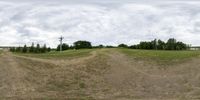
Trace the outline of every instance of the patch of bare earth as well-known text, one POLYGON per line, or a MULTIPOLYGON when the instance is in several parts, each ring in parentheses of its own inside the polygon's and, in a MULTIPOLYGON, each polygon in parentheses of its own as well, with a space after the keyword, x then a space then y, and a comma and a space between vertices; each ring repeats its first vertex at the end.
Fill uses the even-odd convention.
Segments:
POLYGON ((100 50, 97 50, 90 55, 91 56, 67 60, 48 60, 36 58, 23 57, 19 56, 15 56, 7 52, 0 56, 0 99, 21 100, 91 100, 133 100, 137 99, 146 100, 175 100, 179 99, 181 100, 200 99, 200 59, 198 58, 192 59, 185 62, 179 64, 163 65, 144 60, 140 60, 128 57, 113 49, 104 49, 100 50))

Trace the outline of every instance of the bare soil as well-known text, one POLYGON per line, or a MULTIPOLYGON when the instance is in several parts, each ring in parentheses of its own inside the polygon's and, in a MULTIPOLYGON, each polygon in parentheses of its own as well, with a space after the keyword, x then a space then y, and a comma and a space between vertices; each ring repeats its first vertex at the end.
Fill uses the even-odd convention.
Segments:
POLYGON ((0 56, 0 99, 5 100, 139 100, 189 100, 193 99, 197 100, 200 99, 200 58, 194 58, 184 62, 170 65, 162 65, 146 60, 130 58, 119 52, 113 49, 103 49, 94 51, 90 56, 73 59, 64 60, 49 60, 19 56, 14 55, 6 51, 0 56))

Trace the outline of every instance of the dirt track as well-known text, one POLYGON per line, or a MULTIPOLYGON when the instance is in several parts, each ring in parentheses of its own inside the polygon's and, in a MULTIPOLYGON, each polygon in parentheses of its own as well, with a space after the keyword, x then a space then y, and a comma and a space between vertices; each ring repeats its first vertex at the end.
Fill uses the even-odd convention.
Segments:
POLYGON ((151 99, 156 100, 164 99, 162 100, 180 99, 180 100, 184 99, 188 100, 195 99, 200 99, 200 59, 196 58, 179 64, 169 65, 165 65, 161 66, 158 64, 147 61, 130 58, 122 54, 115 50, 110 49, 113 51, 107 50, 97 50, 90 55, 92 56, 75 59, 58 61, 46 60, 42 59, 25 57, 15 56, 10 53, 6 52, 0 57, 0 99, 23 100, 36 99, 42 99, 74 100, 87 99, 108 100, 132 100, 137 99, 147 100, 151 99))

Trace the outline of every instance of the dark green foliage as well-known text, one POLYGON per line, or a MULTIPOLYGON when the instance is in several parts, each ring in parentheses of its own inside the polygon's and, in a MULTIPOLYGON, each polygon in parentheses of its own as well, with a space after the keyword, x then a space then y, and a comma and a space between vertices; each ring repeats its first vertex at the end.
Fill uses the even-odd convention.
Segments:
POLYGON ((131 49, 139 49, 137 47, 139 46, 136 45, 132 45, 128 47, 131 49))
POLYGON ((113 46, 107 45, 106 48, 115 48, 117 47, 113 46))
POLYGON ((44 45, 41 49, 41 53, 46 53, 47 52, 47 48, 45 43, 44 45))
POLYGON ((128 48, 128 45, 124 44, 119 44, 118 47, 124 48, 128 48))
POLYGON ((182 42, 177 42, 176 45, 176 50, 186 50, 188 48, 187 45, 182 42))
POLYGON ((47 52, 50 52, 51 50, 51 48, 49 46, 47 49, 47 52))
POLYGON ((176 41, 176 39, 172 38, 168 40, 166 44, 166 50, 176 50, 176 44, 177 46, 176 41))
POLYGON ((12 52, 16 52, 16 50, 13 46, 12 48, 10 48, 11 53, 12 52))
POLYGON ((29 52, 35 52, 35 49, 34 44, 33 42, 30 48, 29 52))
POLYGON ((166 46, 165 42, 159 39, 157 43, 157 49, 160 50, 164 50, 165 48, 165 44, 166 46))
POLYGON ((69 49, 74 49, 73 45, 70 45, 69 49))
POLYGON ((93 48, 104 48, 104 46, 103 45, 99 45, 97 46, 93 46, 93 48))
MULTIPOLYGON (((62 45, 62 51, 67 50, 70 48, 68 44, 64 43, 62 45)), ((60 51, 60 45, 57 46, 57 51, 60 51)))
POLYGON ((78 41, 74 42, 74 48, 77 49, 91 49, 92 47, 91 42, 85 41, 78 41))
POLYGON ((28 51, 28 49, 26 45, 25 44, 22 50, 23 53, 27 53, 28 51))
POLYGON ((101 44, 97 47, 100 48, 104 48, 104 45, 101 44))
POLYGON ((166 44, 164 41, 160 40, 157 41, 156 39, 152 41, 148 42, 144 41, 146 42, 139 42, 141 43, 137 45, 133 45, 128 48, 135 49, 145 49, 150 50, 154 49, 155 50, 186 50, 188 47, 185 43, 181 42, 176 42, 176 39, 172 38, 170 38, 167 42, 166 44))
POLYGON ((17 47, 16 50, 16 52, 22 52, 22 47, 17 47))
POLYGON ((36 48, 35 49, 35 53, 40 53, 41 52, 40 45, 41 44, 37 44, 36 48))
POLYGON ((140 43, 137 48, 142 49, 154 49, 153 43, 154 44, 153 42, 140 42, 140 43))
POLYGON ((27 53, 44 53, 52 51, 51 50, 50 46, 48 49, 46 46, 46 45, 45 43, 41 49, 40 44, 37 44, 36 48, 35 46, 34 48, 34 43, 31 43, 33 44, 29 47, 26 45, 23 46, 25 47, 14 47, 10 48, 11 53, 12 52, 16 52, 27 53))

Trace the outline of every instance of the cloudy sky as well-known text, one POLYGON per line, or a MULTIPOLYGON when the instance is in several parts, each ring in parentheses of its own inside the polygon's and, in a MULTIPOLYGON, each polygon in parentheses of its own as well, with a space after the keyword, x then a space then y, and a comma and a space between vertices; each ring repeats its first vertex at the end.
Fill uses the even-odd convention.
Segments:
POLYGON ((126 43, 130 45, 139 43, 139 41, 146 41, 158 38, 166 41, 169 38, 173 37, 179 40, 195 46, 200 44, 200 1, 196 0, 190 1, 192 0, 0 0, 0 45, 5 46, 9 45, 16 46, 25 44, 30 44, 31 42, 40 43, 45 43, 51 47, 55 47, 59 42, 58 37, 62 35, 65 37, 64 42, 71 44, 77 40, 86 40, 90 41, 95 45, 101 44, 108 45, 116 45, 120 43, 126 43))

